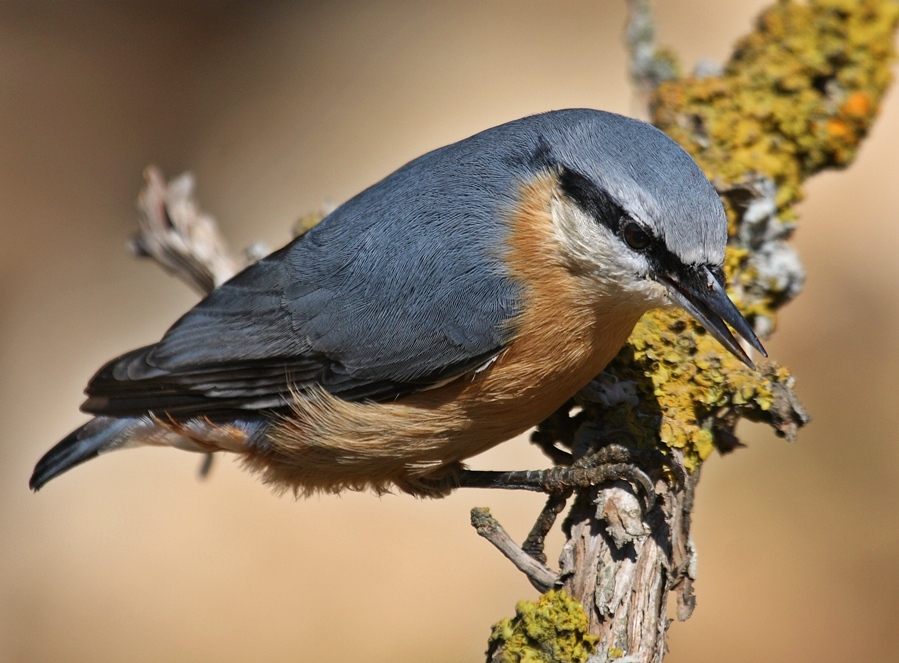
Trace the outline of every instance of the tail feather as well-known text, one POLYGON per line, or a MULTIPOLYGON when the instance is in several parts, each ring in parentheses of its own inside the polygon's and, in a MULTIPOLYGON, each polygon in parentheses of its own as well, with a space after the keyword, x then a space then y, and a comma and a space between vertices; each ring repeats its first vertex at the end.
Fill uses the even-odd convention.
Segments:
POLYGON ((44 455, 37 464, 29 482, 30 489, 37 491, 49 481, 70 469, 93 458, 104 452, 120 447, 126 442, 130 432, 140 420, 136 418, 118 418, 102 416, 93 419, 73 432, 57 444, 44 455))
POLYGON ((164 422, 147 415, 136 417, 97 416, 70 434, 46 453, 37 464, 29 483, 32 490, 37 491, 49 481, 72 468, 103 453, 117 449, 143 445, 166 446, 194 452, 229 451, 242 454, 247 444, 258 444, 264 438, 270 422, 266 417, 254 413, 216 423, 206 418, 195 418, 180 422, 170 421, 164 422))

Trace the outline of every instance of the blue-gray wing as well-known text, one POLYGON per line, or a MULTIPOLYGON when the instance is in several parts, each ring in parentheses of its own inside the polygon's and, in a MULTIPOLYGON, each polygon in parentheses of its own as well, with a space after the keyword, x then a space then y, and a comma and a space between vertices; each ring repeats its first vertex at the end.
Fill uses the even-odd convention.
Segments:
POLYGON ((217 410, 278 408, 289 402, 291 392, 318 386, 346 400, 389 400, 471 371, 500 352, 510 341, 520 300, 519 287, 508 274, 504 262, 509 207, 514 204, 514 173, 506 164, 471 150, 460 150, 458 144, 420 158, 342 206, 311 231, 227 281, 180 319, 158 344, 133 351, 105 365, 89 383, 84 410, 97 414, 129 414, 152 411, 181 415, 208 414, 217 410))
MULTIPOLYGON (((264 409, 284 406, 292 391, 319 386, 344 399, 388 400, 474 370, 510 344, 520 306, 522 284, 515 282, 506 265, 510 216, 514 211, 521 185, 540 172, 558 172, 562 166, 590 172, 612 190, 644 191, 633 182, 637 175, 664 193, 672 189, 667 169, 652 170, 659 159, 645 160, 643 152, 648 144, 675 161, 689 158, 658 131, 633 120, 597 111, 574 109, 528 117, 491 129, 418 158, 341 206, 304 236, 225 283, 175 324, 158 344, 131 352, 107 364, 89 383, 84 410, 99 414, 132 414, 149 411, 206 415, 218 409, 264 409)), ((668 195, 641 197, 648 209, 672 204, 668 195)))

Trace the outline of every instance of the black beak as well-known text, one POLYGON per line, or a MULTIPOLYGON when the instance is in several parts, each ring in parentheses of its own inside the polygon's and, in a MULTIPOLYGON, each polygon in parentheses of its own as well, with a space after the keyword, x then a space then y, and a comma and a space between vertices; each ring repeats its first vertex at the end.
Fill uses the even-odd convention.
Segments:
POLYGON ((755 369, 754 364, 725 323, 729 324, 737 333, 766 358, 767 353, 748 322, 728 297, 722 285, 707 266, 699 266, 689 268, 673 275, 664 275, 659 280, 667 286, 672 297, 688 312, 714 337, 735 356, 750 368, 755 369))

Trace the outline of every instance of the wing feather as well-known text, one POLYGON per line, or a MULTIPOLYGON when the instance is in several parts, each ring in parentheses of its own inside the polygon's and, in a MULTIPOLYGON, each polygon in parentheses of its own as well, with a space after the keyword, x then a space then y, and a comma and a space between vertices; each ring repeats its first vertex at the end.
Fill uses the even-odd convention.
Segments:
POLYGON ((472 158, 479 148, 463 142, 424 156, 344 204, 311 231, 227 281, 185 315, 155 345, 135 350, 108 363, 90 381, 83 409, 94 414, 130 415, 150 411, 188 416, 226 410, 280 408, 288 403, 292 392, 319 386, 347 400, 388 400, 428 387, 478 368, 510 343, 520 300, 519 286, 507 273, 502 258, 508 229, 503 221, 508 211, 511 172, 488 157, 472 158), (447 168, 448 163, 468 158, 465 167, 447 168), (498 190, 484 191, 487 181, 498 190))

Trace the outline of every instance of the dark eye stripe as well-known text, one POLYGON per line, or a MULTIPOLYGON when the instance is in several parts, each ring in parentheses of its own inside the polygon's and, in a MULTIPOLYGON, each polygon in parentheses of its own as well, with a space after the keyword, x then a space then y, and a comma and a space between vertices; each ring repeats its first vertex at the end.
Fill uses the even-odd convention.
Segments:
POLYGON ((640 224, 629 217, 623 209, 608 193, 597 186, 585 176, 573 170, 563 166, 560 173, 559 180, 562 191, 589 216, 606 227, 613 233, 619 236, 634 250, 645 251, 657 243, 653 235, 640 224))
POLYGON ((598 222, 604 224, 614 235, 619 233, 622 218, 628 218, 621 206, 606 192, 598 187, 584 175, 562 165, 559 177, 559 183, 563 193, 582 209, 585 213, 598 222))
MULTIPOLYGON (((627 215, 624 210, 609 193, 603 190, 582 174, 562 165, 559 172, 559 183, 563 193, 582 209, 589 216, 606 227, 634 248, 641 251, 650 263, 653 274, 676 274, 686 271, 697 269, 698 265, 685 265, 666 245, 663 239, 650 233, 627 215), (649 242, 641 248, 634 247, 624 234, 628 224, 634 224, 647 235, 649 242)), ((719 280, 720 267, 708 265, 719 280)))

